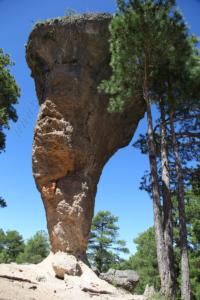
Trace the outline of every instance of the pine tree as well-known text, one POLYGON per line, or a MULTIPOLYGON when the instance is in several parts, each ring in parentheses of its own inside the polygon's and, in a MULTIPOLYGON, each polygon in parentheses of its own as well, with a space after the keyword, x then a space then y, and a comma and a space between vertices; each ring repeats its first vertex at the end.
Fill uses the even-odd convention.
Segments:
POLYGON ((147 284, 153 286, 157 292, 160 288, 160 280, 159 276, 157 259, 156 252, 155 235, 155 231, 153 227, 151 227, 144 232, 138 235, 138 237, 133 241, 136 246, 136 253, 130 256, 129 259, 121 263, 117 268, 126 270, 128 269, 135 270, 139 274, 140 278, 139 282, 134 291, 134 293, 143 294, 147 284))
POLYGON ((169 34, 177 31, 184 36, 186 31, 183 25, 182 32, 179 23, 179 18, 174 6, 175 1, 153 1, 131 1, 127 3, 124 1, 118 1, 119 8, 119 12, 111 23, 111 64, 113 72, 110 80, 102 82, 101 89, 111 95, 109 107, 110 111, 122 110, 127 102, 131 101, 133 97, 139 97, 143 99, 146 105, 147 112, 148 134, 148 148, 151 173, 152 192, 155 232, 157 248, 158 265, 161 278, 161 292, 167 296, 173 295, 173 276, 170 267, 169 259, 165 243, 162 220, 162 213, 160 200, 161 195, 158 177, 157 161, 157 157, 151 108, 152 101, 159 102, 161 96, 165 91, 164 87, 166 79, 164 76, 166 67, 168 71, 169 62, 173 57, 176 50, 174 43, 169 34), (157 76, 161 68, 163 72, 161 78, 157 76))
MULTIPOLYGON (((175 182, 178 182, 175 185, 177 192, 179 219, 180 239, 181 261, 181 298, 185 300, 190 300, 191 298, 189 271, 188 243, 187 240, 187 231, 185 207, 185 197, 184 174, 181 160, 181 156, 178 142, 176 137, 175 122, 176 121, 175 114, 177 107, 186 103, 186 106, 190 107, 190 101, 194 101, 195 97, 195 104, 199 96, 199 93, 195 95, 190 92, 190 89, 194 87, 194 80, 193 76, 194 68, 192 68, 191 62, 193 59, 195 41, 188 38, 187 29, 181 15, 177 12, 175 16, 177 25, 176 29, 172 36, 174 40, 174 48, 178 37, 179 41, 179 44, 173 53, 172 60, 169 61, 168 66, 165 71, 167 75, 165 83, 167 86, 165 90, 166 95, 167 95, 165 99, 167 107, 169 119, 169 126, 171 138, 172 151, 175 169, 175 182)), ((197 81, 200 83, 200 76, 197 81)))
POLYGON ((180 230, 182 253, 182 299, 190 299, 189 270, 187 251, 187 234, 184 207, 184 190, 183 173, 180 158, 179 146, 175 140, 176 134, 173 129, 175 108, 179 102, 199 100, 199 56, 194 45, 194 38, 189 39, 188 31, 182 16, 176 9, 174 1, 146 1, 118 1, 119 12, 111 24, 111 51, 112 55, 111 64, 113 71, 111 79, 102 83, 101 88, 111 95, 109 111, 122 110, 128 101, 135 97, 142 97, 146 104, 148 128, 147 140, 151 174, 151 192, 153 201, 155 233, 156 237, 158 263, 161 279, 161 292, 167 296, 174 295, 174 287, 172 241, 171 199, 168 176, 172 177, 168 170, 168 155, 166 145, 165 113, 169 115, 172 151, 174 159, 175 172, 173 172, 177 178, 178 183, 177 187, 179 203, 180 230), (160 104, 161 120, 161 138, 162 192, 161 194, 159 182, 159 174, 157 166, 157 158, 156 137, 153 130, 153 123, 150 103, 153 101, 160 104), (161 197, 163 201, 163 211, 160 201, 161 197))
MULTIPOLYGON (((183 102, 175 106, 175 127, 178 128, 178 132, 175 132, 176 140, 174 141, 178 144, 179 152, 179 157, 182 169, 181 171, 183 188, 186 189, 190 186, 190 181, 192 177, 197 184, 198 173, 197 169, 193 171, 190 165, 192 160, 194 166, 195 160, 198 162, 200 152, 199 141, 199 125, 198 110, 190 104, 183 102)), ((157 146, 156 144, 158 159, 161 166, 159 170, 159 180, 161 188, 165 188, 161 177, 163 166, 164 160, 168 175, 166 176, 170 189, 170 194, 178 197, 179 191, 177 187, 177 178, 176 165, 174 159, 173 144, 174 146, 170 130, 168 114, 166 119, 163 125, 162 118, 157 120, 157 124, 154 129, 157 146), (168 163, 161 157, 159 152, 162 147, 163 134, 159 130, 159 124, 164 126, 167 133, 168 163)), ((188 254, 182 254, 182 286, 188 286, 189 268, 185 268, 185 264, 189 266, 188 261, 188 254)), ((187 236, 187 232, 185 216, 185 211, 181 220, 185 223, 184 227, 180 228, 180 236, 184 236, 182 231, 184 230, 185 248, 183 248, 183 239, 179 246, 183 249, 181 253, 187 252, 189 246, 186 240, 187 236)), ((145 135, 141 135, 139 139, 135 144, 136 147, 141 149, 142 153, 146 153, 148 152, 145 135)), ((144 176, 142 181, 141 188, 151 193, 148 176, 144 176)), ((163 211, 163 215, 164 233, 165 231, 167 222, 165 220, 166 212, 164 195, 162 195, 163 211)), ((181 209, 183 209, 185 204, 185 198, 183 202, 179 204, 179 216, 182 212, 181 209)), ((182 298, 188 297, 190 296, 184 296, 185 293, 182 287, 182 298)), ((184 90, 182 87, 182 93, 184 90)), ((171 249, 171 244, 169 250, 171 249)), ((165 242, 167 246, 166 240, 165 242)), ((186 288, 187 292, 188 288, 186 288)))
POLYGON ((112 266, 119 263, 121 261, 120 257, 120 253, 129 253, 129 251, 126 247, 125 241, 118 239, 118 234, 119 228, 117 225, 118 217, 114 216, 108 211, 99 211, 93 219, 92 224, 91 231, 88 248, 88 256, 89 260, 93 266, 97 267, 100 272, 106 272, 112 266))
POLYGON ((18 255, 16 259, 17 263, 31 263, 36 264, 40 262, 49 255, 49 243, 47 234, 43 231, 38 231, 34 236, 29 239, 28 240, 25 245, 23 252, 22 252, 18 255))
POLYGON ((19 254, 19 253, 23 251, 24 247, 24 243, 23 238, 17 231, 13 230, 8 230, 8 231, 4 233, 4 232, 1 228, 0 231, 0 262, 2 263, 6 263, 15 262, 17 257, 19 254))
POLYGON ((5 148, 5 133, 2 131, 9 128, 9 121, 11 120, 15 122, 17 121, 17 114, 15 109, 13 105, 16 104, 20 93, 19 89, 14 78, 11 74, 10 72, 10 68, 13 64, 8 54, 4 54, 2 49, 0 47, 0 151, 4 150, 5 148))
POLYGON ((160 142, 161 174, 161 185, 162 195, 163 217, 163 228, 165 244, 166 249, 167 253, 167 257, 171 272, 172 279, 172 286, 174 292, 176 288, 176 282, 174 266, 174 262, 173 239, 173 224, 172 211, 173 209, 172 204, 172 200, 170 188, 170 175, 169 156, 167 142, 167 129, 165 125, 166 119, 165 105, 161 99, 159 104, 160 116, 160 134, 161 138, 160 142))
MULTIPOLYGON (((13 105, 17 103, 18 97, 20 96, 20 92, 18 87, 14 78, 11 74, 9 69, 13 64, 8 54, 4 54, 2 49, 0 47, 0 153, 2 152, 1 151, 5 150, 5 142, 6 138, 5 134, 4 129, 9 129, 9 121, 11 120, 15 122, 17 121, 17 114, 15 109, 13 105)), ((4 207, 7 205, 6 204, 5 200, 0 197, 0 207, 4 207)))

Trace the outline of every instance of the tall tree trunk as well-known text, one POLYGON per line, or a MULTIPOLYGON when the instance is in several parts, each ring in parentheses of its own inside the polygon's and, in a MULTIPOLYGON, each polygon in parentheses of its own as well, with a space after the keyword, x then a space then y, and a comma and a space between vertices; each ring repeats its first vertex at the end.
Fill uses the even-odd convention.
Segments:
POLYGON ((162 99, 159 105, 161 118, 160 121, 161 145, 161 155, 162 177, 162 187, 163 209, 163 227, 166 252, 168 262, 170 271, 168 275, 169 275, 168 282, 168 286, 169 292, 171 297, 175 297, 176 287, 176 281, 174 267, 174 262, 173 239, 173 231, 172 208, 172 202, 170 190, 170 181, 169 164, 168 157, 167 140, 167 136, 165 118, 165 108, 162 99))
POLYGON ((169 269, 168 261, 166 255, 166 251, 165 247, 163 230, 162 223, 162 213, 160 201, 160 190, 159 185, 157 165, 156 154, 156 150, 154 137, 153 130, 153 125, 151 107, 149 98, 148 83, 148 68, 147 55, 145 55, 144 81, 143 90, 144 95, 144 99, 146 103, 147 112, 148 134, 148 145, 150 168, 151 172, 152 186, 153 210, 154 216, 155 238, 156 240, 157 256, 159 271, 161 282, 161 293, 166 296, 170 296, 168 285, 169 269))
POLYGON ((173 151, 175 163, 176 172, 177 180, 177 188, 178 194, 177 192, 178 204, 179 216, 180 238, 181 261, 181 298, 184 300, 190 300, 191 298, 190 284, 189 277, 189 264, 187 242, 187 228, 186 224, 185 203, 184 182, 181 162, 179 154, 178 144, 176 139, 174 123, 174 116, 173 109, 171 106, 169 109, 170 124, 170 128, 172 140, 173 151))

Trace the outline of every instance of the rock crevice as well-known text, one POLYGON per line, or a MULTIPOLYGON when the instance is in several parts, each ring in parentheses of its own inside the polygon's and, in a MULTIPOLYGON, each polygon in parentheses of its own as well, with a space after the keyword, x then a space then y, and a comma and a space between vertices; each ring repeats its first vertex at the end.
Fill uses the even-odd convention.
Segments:
POLYGON ((37 24, 30 35, 27 47, 26 57, 33 76, 40 105, 40 111, 35 129, 33 148, 33 172, 37 186, 42 196, 46 212, 48 228, 53 252, 62 251, 78 256, 84 256, 86 249, 93 214, 96 189, 103 167, 107 161, 118 149, 127 145, 130 141, 145 110, 145 106, 141 99, 136 99, 121 113, 110 114, 107 110, 108 104, 108 97, 98 92, 97 88, 100 82, 109 76, 111 72, 109 65, 110 56, 109 49, 109 32, 108 28, 111 18, 109 14, 85 14, 87 15, 59 18, 37 24))

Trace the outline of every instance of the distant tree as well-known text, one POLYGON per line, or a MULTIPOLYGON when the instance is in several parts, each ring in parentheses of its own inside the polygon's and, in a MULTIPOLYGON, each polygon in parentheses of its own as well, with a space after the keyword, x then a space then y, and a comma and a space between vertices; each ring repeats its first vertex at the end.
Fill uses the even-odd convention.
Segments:
POLYGON ((5 241, 6 236, 3 230, 1 228, 0 230, 0 251, 2 251, 4 249, 5 241))
POLYGON ((123 269, 129 269, 136 270, 140 277, 140 280, 134 292, 142 294, 144 291, 147 284, 152 285, 158 292, 160 288, 160 279, 158 269, 157 257, 156 253, 155 232, 153 226, 147 230, 139 235, 134 241, 137 249, 135 254, 131 255, 129 259, 119 265, 118 268, 123 269))
MULTIPOLYGON (((190 272, 191 292, 193 300, 199 300, 200 298, 200 265, 200 195, 195 194, 192 189, 186 191, 185 196, 185 203, 186 223, 188 235, 188 252, 190 268, 190 272)), ((181 241, 181 238, 179 234, 179 219, 177 209, 178 205, 178 201, 176 197, 173 199, 174 213, 173 217, 174 221, 174 246, 176 255, 177 277, 181 283, 181 249, 180 245, 181 241)))
POLYGON ((114 216, 108 211, 99 211, 93 219, 91 231, 88 248, 88 256, 89 260, 93 266, 97 267, 100 272, 106 272, 111 266, 121 262, 120 253, 129 253, 129 251, 126 247, 126 244, 124 240, 118 240, 119 231, 119 227, 117 225, 118 217, 114 216))
POLYGON ((24 249, 24 243, 23 238, 18 232, 14 230, 5 232, 1 229, 0 232, 0 262, 2 263, 6 263, 15 262, 17 257, 21 251, 22 252, 24 249))
MULTIPOLYGON (((140 280, 135 290, 138 293, 143 293, 146 285, 147 284, 153 285, 158 292, 160 288, 160 282, 157 259, 156 256, 156 246, 154 232, 153 226, 137 237, 134 241, 137 248, 137 252, 124 262, 120 263, 117 267, 119 269, 132 269, 137 271, 140 276, 140 280)), ((188 235, 190 271, 191 288, 193 300, 199 300, 200 298, 200 225, 200 195, 195 195, 192 190, 188 190, 185 197, 186 201, 185 203, 187 224, 188 235)), ((177 199, 173 198, 174 210, 174 243, 173 241, 175 256, 175 276, 177 277, 179 285, 181 281, 180 258, 180 249, 179 245, 180 241, 178 225, 179 226, 177 207, 177 199)))
POLYGON ((50 250, 48 237, 45 231, 38 231, 33 237, 29 239, 25 245, 24 250, 24 251, 19 254, 16 260, 18 264, 19 263, 31 263, 36 264, 40 262, 45 258, 48 256, 50 250))

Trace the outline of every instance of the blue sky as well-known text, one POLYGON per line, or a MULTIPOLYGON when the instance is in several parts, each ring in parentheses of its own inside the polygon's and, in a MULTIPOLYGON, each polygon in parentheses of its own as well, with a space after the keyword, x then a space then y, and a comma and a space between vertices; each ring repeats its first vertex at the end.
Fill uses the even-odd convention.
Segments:
MULTIPOLYGON (((79 13, 86 12, 109 12, 113 13, 115 10, 115 0, 75 0, 71 1, 65 0, 36 0, 32 1, 22 0, 15 1, 11 0, 0 0, 0 46, 5 52, 9 53, 16 64, 12 69, 12 73, 15 77, 19 86, 21 87, 21 96, 19 103, 16 107, 18 112, 19 120, 16 124, 11 124, 11 129, 7 134, 7 141, 6 152, 0 155, 0 195, 6 199, 8 207, 0 210, 0 228, 6 229, 15 229, 22 233, 25 239, 34 234, 37 230, 46 229, 46 220, 42 202, 34 182, 32 174, 31 157, 33 135, 34 125, 37 117, 38 107, 34 84, 25 60, 25 45, 33 26, 36 21, 59 16, 63 16, 67 8, 71 8, 75 10, 79 13)), ((139 190, 139 183, 145 169, 149 167, 147 158, 141 155, 138 150, 131 147, 132 142, 130 146, 118 151, 110 160, 104 168, 98 187, 95 211, 102 210, 109 210, 119 218, 120 233, 121 237, 127 241, 128 246, 132 252, 136 249, 131 241, 140 233, 146 230, 153 222, 152 209, 152 205, 151 201, 146 193, 139 190)), ((196 0, 179 0, 178 4, 182 11, 193 33, 200 35, 199 17, 200 7, 200 1, 196 0)), ((146 121, 142 120, 133 141, 137 139, 138 134, 145 131, 146 127, 146 121)))

